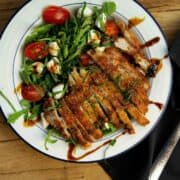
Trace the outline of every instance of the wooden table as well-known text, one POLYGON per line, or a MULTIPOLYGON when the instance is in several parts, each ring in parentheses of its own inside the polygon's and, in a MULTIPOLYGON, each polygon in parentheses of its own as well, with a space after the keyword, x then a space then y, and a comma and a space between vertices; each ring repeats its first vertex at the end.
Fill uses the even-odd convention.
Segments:
MULTIPOLYGON (((38 152, 31 148, 26 144, 17 136, 13 132, 10 128, 6 123, 2 115, 0 113, 0 179, 6 180, 27 179, 66 179, 72 180, 79 179, 87 179, 91 180, 99 178, 104 179, 102 180, 110 179, 100 166, 96 163, 86 164, 73 163, 69 163, 52 159, 38 152)), ((163 0, 140 0, 141 3, 149 10, 159 23, 164 31, 167 37, 169 45, 171 45, 171 43, 177 33, 180 32, 180 0, 169 0, 171 1, 163 0)), ((1 31, 15 11, 26 1, 22 0, 0 0, 0 31, 1 31)))

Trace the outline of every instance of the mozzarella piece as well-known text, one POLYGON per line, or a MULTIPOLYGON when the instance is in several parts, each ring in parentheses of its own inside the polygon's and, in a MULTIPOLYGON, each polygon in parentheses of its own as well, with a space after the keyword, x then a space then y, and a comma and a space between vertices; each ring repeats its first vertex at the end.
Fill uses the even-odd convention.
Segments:
POLYGON ((104 52, 104 51, 106 47, 102 46, 101 47, 97 47, 95 50, 96 52, 100 52, 100 53, 104 52))
POLYGON ((105 13, 101 13, 98 17, 95 22, 95 24, 100 30, 104 31, 104 27, 107 21, 107 17, 106 17, 105 13))
POLYGON ((47 64, 47 67, 48 71, 54 74, 60 74, 61 72, 61 67, 59 63, 59 59, 57 57, 53 57, 47 64))
POLYGON ((35 72, 40 75, 43 71, 44 67, 44 64, 40 62, 36 62, 32 64, 33 70, 35 72))
POLYGON ((93 29, 91 30, 90 31, 88 35, 88 43, 93 43, 98 44, 102 41, 101 40, 99 32, 93 29))
MULTIPOLYGON (((93 15, 93 10, 90 8, 86 6, 84 9, 83 16, 85 17, 89 17, 93 15)), ((79 18, 80 18, 82 13, 83 7, 81 7, 78 9, 77 16, 79 18)))
POLYGON ((49 45, 49 53, 53 56, 58 56, 59 50, 60 49, 57 42, 50 42, 49 45))
POLYGON ((104 125, 105 128, 108 129, 109 129, 109 124, 106 122, 104 125))
POLYGON ((64 93, 63 89, 64 91, 64 84, 59 84, 55 86, 52 90, 52 91, 55 95, 54 96, 55 99, 59 99, 63 97, 64 93))
POLYGON ((46 120, 43 112, 39 115, 41 116, 41 121, 43 128, 47 128, 48 127, 50 123, 46 120))

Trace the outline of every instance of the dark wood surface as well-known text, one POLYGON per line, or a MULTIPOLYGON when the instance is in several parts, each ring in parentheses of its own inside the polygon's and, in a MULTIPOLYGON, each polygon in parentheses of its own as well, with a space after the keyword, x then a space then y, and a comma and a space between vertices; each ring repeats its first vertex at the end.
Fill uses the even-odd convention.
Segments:
MULTIPOLYGON (((69 163, 52 159, 44 155, 43 155, 31 148, 26 144, 18 137, 13 132, 6 123, 2 115, 0 113, 0 179, 6 180, 25 179, 70 179, 68 180, 81 179, 93 180, 100 178, 104 180, 110 179, 100 166, 96 163, 89 164, 69 163)), ((163 0, 140 0, 139 2, 150 11, 155 18, 163 29, 168 40, 169 46, 170 46, 177 33, 180 32, 180 0, 169 0, 171 1, 163 0)), ((8 21, 15 12, 25 1, 23 0, 0 0, 0 32, 2 31, 8 21)))

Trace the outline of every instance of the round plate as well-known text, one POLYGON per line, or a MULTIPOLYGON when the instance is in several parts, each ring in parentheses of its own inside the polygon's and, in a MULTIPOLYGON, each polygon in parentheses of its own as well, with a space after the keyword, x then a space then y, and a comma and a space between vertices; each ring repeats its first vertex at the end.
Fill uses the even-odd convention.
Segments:
MULTIPOLYGON (((24 5, 16 14, 10 22, 4 32, 1 39, 0 48, 1 59, 0 64, 0 88, 7 96, 16 108, 16 109, 20 110, 19 97, 14 91, 15 87, 20 83, 19 72, 20 66, 22 59, 22 47, 25 36, 30 33, 31 29, 38 24, 41 23, 41 15, 43 8, 49 5, 55 5, 64 6, 69 9, 73 10, 81 6, 84 0, 68 0, 68 4, 66 1, 52 0, 46 0, 40 1, 32 0, 24 5)), ((167 58, 163 63, 163 67, 154 80, 153 78, 149 99, 164 104, 162 111, 153 105, 149 105, 146 117, 151 121, 147 126, 143 127, 134 122, 133 123, 136 133, 132 135, 126 134, 117 139, 116 144, 108 149, 106 153, 106 158, 112 157, 124 152, 133 147, 147 136, 157 123, 164 111, 167 103, 171 88, 172 74, 172 70, 170 60, 167 58)), ((117 8, 117 14, 125 20, 135 17, 143 17, 145 18, 144 22, 137 26, 134 30, 138 37, 144 42, 156 37, 160 37, 160 42, 152 47, 145 50, 148 57, 151 58, 161 58, 168 53, 166 41, 158 25, 149 13, 135 1, 129 0, 122 0, 120 1, 116 0, 117 8)), ((23 125, 23 119, 20 118, 16 123, 10 125, 15 132, 27 143, 34 148, 39 151, 54 158, 63 160, 67 160, 68 144, 61 139, 58 140, 57 143, 49 145, 49 151, 45 150, 44 145, 44 138, 46 135, 46 131, 38 124, 30 128, 25 128, 23 125)), ((107 146, 102 147, 102 148, 78 161, 81 162, 92 162, 104 159, 104 152, 107 146)), ((76 154, 78 156, 92 149, 93 149, 107 140, 106 138, 94 143, 93 143, 91 149, 85 150, 77 147, 76 154)), ((3 98, 0 98, 1 107, 6 117, 12 112, 12 110, 3 98)), ((87 0, 88 6, 100 6, 105 0, 87 0)), ((114 135, 107 138, 112 138, 116 135, 114 135)))

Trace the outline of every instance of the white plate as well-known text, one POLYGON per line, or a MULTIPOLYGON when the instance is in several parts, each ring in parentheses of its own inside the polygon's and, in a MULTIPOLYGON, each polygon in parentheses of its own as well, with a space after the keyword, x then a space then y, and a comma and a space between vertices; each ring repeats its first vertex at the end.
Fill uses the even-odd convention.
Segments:
MULTIPOLYGON (((29 33, 33 26, 34 26, 41 22, 41 15, 42 9, 48 5, 55 5, 64 6, 69 9, 74 9, 80 6, 84 0, 68 0, 68 2, 56 0, 46 0, 40 1, 32 0, 23 6, 13 18, 8 25, 3 34, 1 39, 0 48, 1 61, 0 62, 0 88, 8 97, 13 103, 16 108, 20 110, 19 97, 14 92, 15 87, 19 84, 20 81, 18 73, 22 58, 21 59, 22 51, 22 45, 25 36, 29 33)), ((162 70, 158 73, 157 77, 153 80, 149 98, 154 101, 160 102, 165 105, 161 111, 155 105, 149 105, 148 113, 145 116, 151 121, 145 128, 133 122, 137 134, 130 135, 126 134, 117 140, 116 144, 109 149, 106 154, 106 158, 109 158, 124 152, 133 147, 149 134, 150 132, 157 123, 163 112, 166 106, 171 89, 172 73, 171 64, 169 59, 165 59, 162 70)), ((145 21, 135 28, 135 33, 140 37, 142 41, 146 41, 158 36, 160 38, 160 42, 152 47, 146 50, 146 54, 151 57, 161 58, 168 53, 167 45, 161 30, 155 21, 146 10, 134 1, 130 0, 122 0, 120 1, 116 0, 117 7, 117 11, 123 19, 128 19, 136 16, 139 17, 145 17, 145 21)), ((43 143, 46 132, 39 124, 31 128, 25 128, 23 125, 23 119, 19 119, 15 124, 11 124, 12 129, 27 143, 38 151, 55 158, 63 160, 68 160, 67 157, 68 145, 62 140, 58 140, 58 142, 49 146, 49 151, 45 150, 43 143)), ((80 160, 82 162, 89 162, 101 160, 104 158, 104 151, 107 147, 103 147, 94 153, 80 160)), ((1 107, 6 117, 13 111, 11 109, 7 104, 4 99, 0 98, 1 107)), ((101 0, 87 0, 90 6, 96 5, 99 6, 105 1, 101 0)), ((92 144, 92 149, 103 143, 105 139, 92 144)), ((77 149, 76 154, 78 155, 88 151, 88 150, 77 149)))

